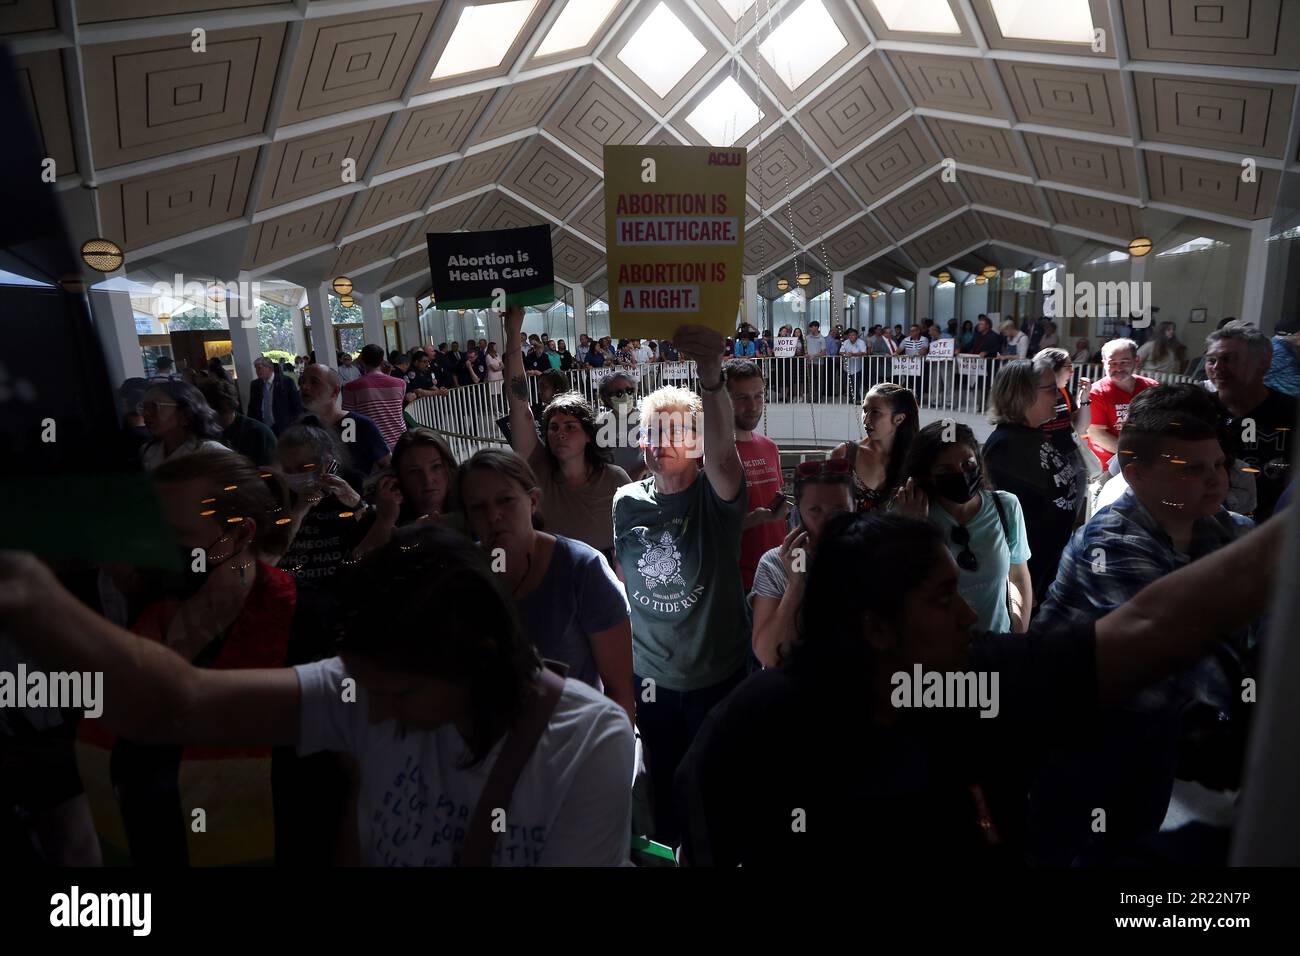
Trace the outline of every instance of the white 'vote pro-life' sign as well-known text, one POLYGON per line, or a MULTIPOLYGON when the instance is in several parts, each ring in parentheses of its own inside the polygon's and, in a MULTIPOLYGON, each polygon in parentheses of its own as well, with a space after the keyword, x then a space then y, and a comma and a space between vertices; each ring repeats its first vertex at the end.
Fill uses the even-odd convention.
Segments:
POLYGON ((775 337, 774 342, 774 356, 780 358, 788 358, 793 357, 797 354, 798 341, 797 337, 789 336, 791 337, 775 337))
POLYGON ((986 363, 986 359, 978 355, 960 355, 958 358, 958 367, 960 374, 968 376, 981 376, 985 374, 986 363))
POLYGON ((659 370, 661 379, 681 379, 683 380, 691 378, 691 362, 687 361, 681 361, 677 362, 668 362, 660 363, 659 370))
POLYGON ((907 376, 918 376, 922 374, 923 360, 920 356, 913 357, 893 357, 892 372, 894 377, 907 376))
POLYGON ((615 374, 625 374, 628 370, 621 367, 609 365, 590 369, 588 372, 590 384, 593 388, 597 386, 606 379, 615 374))
POLYGON ((954 353, 954 339, 937 339, 930 342, 928 353, 928 357, 937 358, 951 358, 954 353))

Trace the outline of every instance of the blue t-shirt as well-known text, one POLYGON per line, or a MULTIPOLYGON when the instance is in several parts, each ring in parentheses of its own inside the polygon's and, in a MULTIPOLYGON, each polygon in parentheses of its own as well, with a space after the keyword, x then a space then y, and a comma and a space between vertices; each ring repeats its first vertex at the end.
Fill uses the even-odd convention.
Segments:
MULTIPOLYGON (((1031 555, 1023 515, 1018 499, 1012 493, 983 491, 983 507, 966 526, 970 536, 970 548, 977 558, 978 567, 975 572, 959 569, 959 592, 979 617, 973 628, 981 631, 1006 632, 1011 630, 1011 623, 1006 604, 1007 580, 1011 564, 1026 563, 1031 555), (997 510, 992 497, 996 493, 1002 503, 1010 534, 1010 541, 1004 534, 997 510)), ((932 502, 929 513, 931 520, 939 527, 954 560, 964 550, 952 540, 952 529, 957 526, 956 520, 940 505, 932 502)))
POLYGON ((611 628, 628 619, 629 610, 623 587, 601 554, 583 542, 556 535, 556 543, 547 572, 537 588, 518 601, 520 619, 541 656, 569 665, 568 677, 581 681, 599 690, 603 690, 591 644, 591 636, 611 628))
POLYGON ((352 466, 364 478, 372 473, 377 462, 390 454, 390 450, 377 426, 373 420, 361 413, 348 411, 340 421, 337 429, 352 460, 352 466), (352 432, 352 441, 347 441, 348 429, 347 425, 349 418, 355 422, 352 432))

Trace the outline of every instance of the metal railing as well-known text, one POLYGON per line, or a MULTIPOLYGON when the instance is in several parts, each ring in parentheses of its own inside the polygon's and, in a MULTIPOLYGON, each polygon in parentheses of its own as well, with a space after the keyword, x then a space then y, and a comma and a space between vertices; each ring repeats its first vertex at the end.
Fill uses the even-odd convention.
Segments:
MULTIPOLYGON (((921 411, 979 415, 987 408, 989 385, 1006 360, 971 357, 837 356, 751 359, 758 366, 767 383, 766 404, 770 406, 808 405, 857 406, 871 387, 882 382, 895 382, 913 390, 921 411)), ((481 448, 506 443, 497 421, 508 415, 502 381, 453 388, 448 395, 419 399, 406 408, 413 419, 446 437, 459 461, 481 448)), ((571 388, 586 397, 598 411, 601 406, 598 393, 600 383, 612 375, 625 375, 636 388, 638 399, 665 385, 677 385, 694 390, 699 386, 694 362, 660 362, 628 367, 574 370, 567 373, 571 388)), ((1071 391, 1083 376, 1095 382, 1106 375, 1101 365, 1075 365, 1071 391)), ((1193 381, 1188 376, 1162 373, 1143 373, 1164 383, 1193 381)), ((538 403, 537 377, 529 376, 530 402, 538 403)))

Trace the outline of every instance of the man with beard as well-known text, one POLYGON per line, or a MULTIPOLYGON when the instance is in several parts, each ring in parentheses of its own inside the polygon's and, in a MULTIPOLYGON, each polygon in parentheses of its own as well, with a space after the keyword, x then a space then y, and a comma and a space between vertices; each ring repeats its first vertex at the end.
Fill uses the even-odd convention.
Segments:
POLYGON ((342 410, 342 382, 339 373, 325 365, 315 364, 306 367, 302 373, 299 389, 306 412, 318 419, 323 426, 335 430, 352 458, 352 466, 365 478, 376 468, 388 467, 391 456, 388 446, 374 421, 359 412, 342 410))
POLYGON ((1209 381, 1215 389, 1223 411, 1223 420, 1233 447, 1227 449, 1254 476, 1257 500, 1252 516, 1259 523, 1272 515, 1277 501, 1290 479, 1290 452, 1289 435, 1296 425, 1297 401, 1265 385, 1264 380, 1269 370, 1273 352, 1270 340, 1262 331, 1242 321, 1234 321, 1209 335, 1204 365, 1209 381))
POLYGON ((1102 361, 1108 375, 1091 386, 1088 402, 1091 406, 1091 417, 1086 442, 1097 456, 1104 471, 1118 449, 1118 438, 1132 399, 1146 389, 1160 384, 1156 380, 1135 374, 1137 346, 1131 339, 1119 338, 1110 341, 1102 348, 1102 361))
POLYGON ((744 587, 747 593, 752 587, 759 560, 770 549, 781 545, 785 537, 789 503, 782 493, 783 482, 779 447, 768 437, 754 432, 763 417, 765 383, 757 364, 747 361, 734 361, 725 369, 725 380, 734 411, 736 445, 745 473, 748 492, 747 513, 744 519, 740 561, 744 587))

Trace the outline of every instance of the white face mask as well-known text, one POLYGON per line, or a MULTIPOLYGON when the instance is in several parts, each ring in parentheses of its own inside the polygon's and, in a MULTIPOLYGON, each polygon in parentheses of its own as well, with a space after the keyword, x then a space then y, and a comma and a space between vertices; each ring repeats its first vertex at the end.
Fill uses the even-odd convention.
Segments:
POLYGON ((289 489, 295 493, 300 492, 310 487, 314 482, 316 475, 309 473, 301 473, 287 476, 285 480, 289 489))

